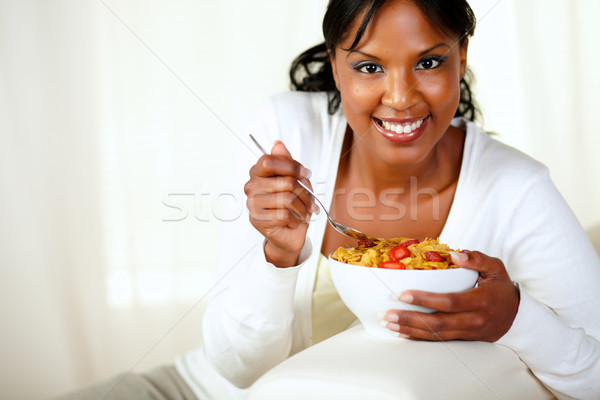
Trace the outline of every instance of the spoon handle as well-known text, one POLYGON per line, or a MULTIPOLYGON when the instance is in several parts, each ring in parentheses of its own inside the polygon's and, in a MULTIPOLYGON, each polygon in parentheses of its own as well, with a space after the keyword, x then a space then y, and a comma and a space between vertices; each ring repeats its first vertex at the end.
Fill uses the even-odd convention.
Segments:
POLYGON ((268 153, 266 151, 253 136, 252 134, 249 134, 249 136, 254 143, 257 147, 264 155, 268 155, 268 153))

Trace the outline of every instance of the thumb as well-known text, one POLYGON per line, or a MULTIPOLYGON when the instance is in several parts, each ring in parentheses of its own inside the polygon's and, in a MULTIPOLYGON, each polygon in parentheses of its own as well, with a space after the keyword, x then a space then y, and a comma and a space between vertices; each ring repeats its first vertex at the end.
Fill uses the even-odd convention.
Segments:
POLYGON ((451 259, 453 263, 459 267, 467 267, 468 263, 469 257, 467 253, 450 251, 451 259))
MULTIPOLYGON (((293 160, 293 157, 284 144, 284 143, 279 140, 276 140, 273 145, 271 152, 271 156, 272 155, 282 156, 293 160)), ((298 164, 300 168, 299 175, 296 177, 299 179, 304 179, 302 178, 310 179, 312 172, 300 164, 298 164)), ((305 180, 304 184, 308 184, 310 187, 310 182, 306 181, 305 180)))
POLYGON ((286 147, 282 141, 276 140, 273 145, 271 152, 272 155, 280 155, 292 158, 291 154, 286 147))
POLYGON ((482 262, 481 257, 476 257, 480 254, 476 252, 466 251, 468 252, 450 252, 452 262, 457 266, 461 268, 471 269, 476 271, 483 272, 485 269, 481 267, 482 262))
POLYGON ((500 259, 494 257, 490 257, 478 251, 467 251, 469 252, 462 253, 450 252, 453 263, 459 267, 478 271, 482 277, 497 278, 507 275, 504 265, 500 259))

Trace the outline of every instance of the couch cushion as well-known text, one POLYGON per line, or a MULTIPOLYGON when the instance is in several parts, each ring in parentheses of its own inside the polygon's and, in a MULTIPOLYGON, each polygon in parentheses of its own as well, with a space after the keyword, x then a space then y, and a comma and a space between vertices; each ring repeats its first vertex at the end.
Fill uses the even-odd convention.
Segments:
POLYGON ((443 399, 447 400, 490 399, 550 399, 554 398, 531 373, 514 352, 504 346, 483 342, 424 342, 401 339, 379 339, 368 336, 360 325, 339 334, 299 353, 278 365, 258 380, 252 387, 248 396, 248 400, 337 399, 353 400, 376 399, 443 399))

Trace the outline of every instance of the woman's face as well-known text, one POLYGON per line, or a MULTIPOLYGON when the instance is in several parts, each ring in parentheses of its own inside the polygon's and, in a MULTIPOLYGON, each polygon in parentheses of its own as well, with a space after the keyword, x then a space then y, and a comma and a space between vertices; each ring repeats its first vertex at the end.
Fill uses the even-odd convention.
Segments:
POLYGON ((341 94, 342 106, 350 126, 354 133, 354 145, 365 144, 382 159, 392 164, 412 164, 425 161, 446 131, 456 111, 460 98, 459 83, 466 65, 466 44, 461 47, 457 38, 450 38, 433 25, 412 1, 398 0, 386 3, 371 22, 357 47, 351 51, 344 50, 351 46, 363 17, 359 15, 351 26, 344 39, 331 56, 334 78, 341 94))

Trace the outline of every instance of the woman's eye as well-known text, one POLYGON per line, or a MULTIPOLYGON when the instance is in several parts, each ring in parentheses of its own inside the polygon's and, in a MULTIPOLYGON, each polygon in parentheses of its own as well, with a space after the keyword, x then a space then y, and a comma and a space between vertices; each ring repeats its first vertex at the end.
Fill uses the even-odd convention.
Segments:
POLYGON ((419 61, 416 67, 416 69, 425 70, 434 69, 440 66, 446 59, 446 57, 438 56, 430 56, 419 61))
POLYGON ((357 64, 353 65, 353 68, 357 71, 364 73, 369 74, 377 73, 382 71, 382 67, 375 63, 371 62, 362 62, 357 64))

